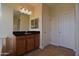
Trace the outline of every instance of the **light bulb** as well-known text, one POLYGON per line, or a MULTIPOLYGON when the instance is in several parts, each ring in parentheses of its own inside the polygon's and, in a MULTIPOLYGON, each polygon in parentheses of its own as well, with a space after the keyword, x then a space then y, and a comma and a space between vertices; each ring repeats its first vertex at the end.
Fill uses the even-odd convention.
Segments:
POLYGON ((22 13, 30 15, 33 13, 27 9, 23 8, 22 7, 19 11, 22 13))
POLYGON ((27 13, 29 12, 27 8, 24 13, 27 14, 29 14, 27 13))
POLYGON ((25 11, 24 7, 23 9, 22 7, 21 12, 24 13, 25 11))
POLYGON ((29 10, 28 15, 31 15, 33 13, 30 11, 29 10))

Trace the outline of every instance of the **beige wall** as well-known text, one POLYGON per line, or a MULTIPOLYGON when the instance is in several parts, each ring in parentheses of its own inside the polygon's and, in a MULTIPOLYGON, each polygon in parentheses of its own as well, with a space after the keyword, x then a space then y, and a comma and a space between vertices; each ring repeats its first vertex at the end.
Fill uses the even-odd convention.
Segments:
POLYGON ((50 38, 51 40, 50 35, 50 31, 51 33, 50 28, 50 24, 51 26, 50 21, 51 23, 50 14, 50 7, 49 7, 45 4, 44 3, 42 9, 43 7, 42 11, 43 9, 42 16, 42 35, 43 45, 44 47, 50 44, 50 38))
POLYGON ((33 17, 30 18, 30 21, 29 24, 30 22, 30 26, 29 30, 34 31, 40 31, 40 19, 42 15, 42 4, 40 3, 41 4, 36 4, 34 8, 34 12, 33 17), (35 29, 31 29, 31 20, 37 18, 39 19, 39 20, 38 24, 39 22, 39 27, 35 29))

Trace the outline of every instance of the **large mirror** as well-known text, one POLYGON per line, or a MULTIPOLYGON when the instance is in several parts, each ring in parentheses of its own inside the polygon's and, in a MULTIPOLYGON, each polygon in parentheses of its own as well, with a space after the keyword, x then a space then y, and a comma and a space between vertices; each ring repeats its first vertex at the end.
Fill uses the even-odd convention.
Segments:
POLYGON ((29 24, 30 16, 26 14, 21 13, 18 11, 14 11, 13 22, 13 31, 29 31, 29 24))

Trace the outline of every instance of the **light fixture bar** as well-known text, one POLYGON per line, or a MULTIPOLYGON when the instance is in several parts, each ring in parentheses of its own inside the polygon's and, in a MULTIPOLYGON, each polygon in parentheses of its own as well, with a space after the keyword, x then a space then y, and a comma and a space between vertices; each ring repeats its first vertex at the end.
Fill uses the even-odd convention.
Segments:
POLYGON ((19 11, 22 13, 29 15, 33 14, 32 13, 32 11, 24 8, 21 8, 19 11))

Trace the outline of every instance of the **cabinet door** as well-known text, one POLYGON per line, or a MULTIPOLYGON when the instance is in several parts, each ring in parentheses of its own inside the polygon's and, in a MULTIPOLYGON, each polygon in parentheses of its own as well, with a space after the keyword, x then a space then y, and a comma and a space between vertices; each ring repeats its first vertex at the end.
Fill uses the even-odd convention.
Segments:
POLYGON ((20 55, 24 53, 25 51, 25 40, 23 38, 20 38, 16 39, 16 55, 20 55))
POLYGON ((39 41, 40 39, 39 34, 36 34, 34 37, 34 41, 35 45, 34 43, 34 48, 39 48, 39 41))
POLYGON ((33 36, 30 36, 30 37, 26 39, 26 51, 30 51, 34 49, 34 41, 33 36))

